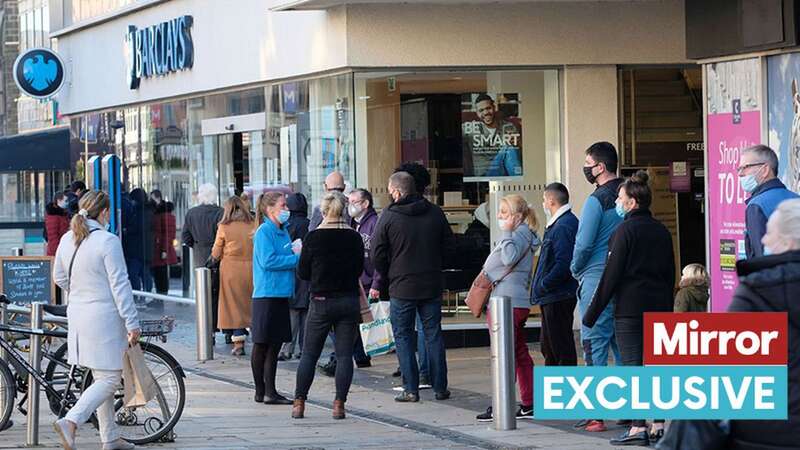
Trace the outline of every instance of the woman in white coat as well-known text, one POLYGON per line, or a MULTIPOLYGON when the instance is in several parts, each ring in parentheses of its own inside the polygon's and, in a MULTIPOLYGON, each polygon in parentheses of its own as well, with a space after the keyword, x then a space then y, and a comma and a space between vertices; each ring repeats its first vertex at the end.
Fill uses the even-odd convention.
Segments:
POLYGON ((56 283, 68 293, 68 362, 91 370, 94 381, 64 417, 53 424, 65 450, 75 450, 75 437, 78 426, 85 423, 96 409, 103 450, 133 449, 134 445, 123 440, 114 419, 113 396, 120 385, 124 353, 129 345, 137 342, 140 334, 139 323, 125 264, 121 243, 117 236, 104 230, 109 220, 109 196, 101 191, 90 191, 83 195, 79 203, 79 212, 72 219, 69 231, 62 238, 56 252, 53 275, 56 283))

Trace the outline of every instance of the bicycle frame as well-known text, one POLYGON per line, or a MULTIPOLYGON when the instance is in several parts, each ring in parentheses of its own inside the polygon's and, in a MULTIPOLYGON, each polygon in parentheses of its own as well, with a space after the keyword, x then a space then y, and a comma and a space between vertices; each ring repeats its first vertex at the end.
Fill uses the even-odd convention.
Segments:
MULTIPOLYGON (((54 398, 61 398, 61 404, 62 412, 70 396, 74 397, 70 391, 72 380, 74 376, 74 365, 70 369, 70 375, 63 396, 58 393, 50 382, 46 380, 40 370, 35 370, 33 366, 19 353, 17 349, 0 336, 0 346, 5 352, 10 363, 14 364, 16 369, 22 369, 27 375, 32 376, 39 385, 44 388, 47 393, 54 398)), ((42 330, 36 330, 4 325, 0 325, 0 332, 10 332, 24 334, 31 336, 41 336, 66 337, 65 333, 53 332, 42 330)))

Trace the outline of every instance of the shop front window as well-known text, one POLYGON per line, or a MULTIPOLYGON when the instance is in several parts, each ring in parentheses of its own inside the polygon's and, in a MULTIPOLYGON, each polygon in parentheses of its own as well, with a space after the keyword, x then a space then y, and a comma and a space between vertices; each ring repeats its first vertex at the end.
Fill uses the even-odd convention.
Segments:
POLYGON ((0 223, 27 223, 44 221, 45 205, 53 200, 55 194, 62 191, 67 187, 69 178, 67 171, 21 171, 0 173, 0 223))

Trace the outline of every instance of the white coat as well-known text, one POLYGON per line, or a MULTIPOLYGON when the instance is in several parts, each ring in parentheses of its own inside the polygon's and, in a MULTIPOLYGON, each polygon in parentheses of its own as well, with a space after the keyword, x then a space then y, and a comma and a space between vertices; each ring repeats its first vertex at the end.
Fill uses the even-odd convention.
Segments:
POLYGON ((54 282, 68 293, 68 362, 88 368, 102 370, 123 370, 123 356, 127 346, 127 332, 139 328, 139 322, 125 263, 120 239, 115 235, 105 231, 97 221, 88 220, 89 229, 96 229, 83 242, 79 249, 73 266, 71 283, 69 279, 69 265, 76 248, 72 231, 67 232, 62 238, 56 252, 53 272, 54 282))

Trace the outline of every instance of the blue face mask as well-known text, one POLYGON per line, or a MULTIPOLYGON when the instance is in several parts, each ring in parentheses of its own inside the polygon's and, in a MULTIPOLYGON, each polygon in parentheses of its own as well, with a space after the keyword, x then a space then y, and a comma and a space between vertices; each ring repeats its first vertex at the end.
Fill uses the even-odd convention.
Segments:
POLYGON ((763 256, 769 256, 774 255, 774 253, 770 247, 764 246, 763 256))
POLYGON ((278 219, 281 224, 284 224, 289 220, 290 216, 290 212, 287 210, 281 210, 279 214, 278 219))
POLYGON ((745 192, 750 193, 754 192, 758 185, 758 181, 754 175, 751 174, 746 176, 739 178, 740 185, 745 192))
POLYGON ((621 203, 616 203, 615 210, 617 214, 620 218, 624 218, 626 214, 626 212, 624 209, 624 208, 621 203))

